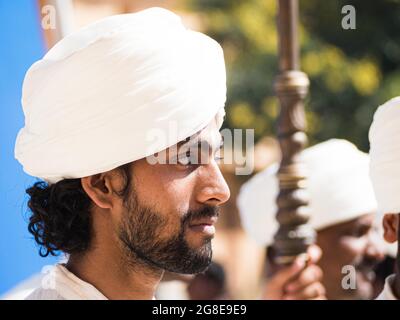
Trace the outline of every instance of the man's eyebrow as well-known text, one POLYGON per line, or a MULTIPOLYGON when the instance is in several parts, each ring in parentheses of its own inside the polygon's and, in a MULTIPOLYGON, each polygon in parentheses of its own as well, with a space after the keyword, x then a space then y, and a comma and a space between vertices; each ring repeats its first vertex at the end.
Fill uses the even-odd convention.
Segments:
POLYGON ((222 137, 220 137, 219 142, 219 143, 215 145, 213 149, 211 144, 210 144, 208 140, 200 139, 191 139, 194 141, 190 141, 190 139, 186 139, 182 141, 177 144, 178 148, 183 145, 188 149, 205 147, 214 150, 216 150, 222 147, 224 142, 222 137))
POLYGON ((189 137, 177 143, 177 146, 178 148, 187 143, 190 141, 191 137, 189 137))
POLYGON ((369 227, 373 226, 373 222, 363 221, 358 221, 356 224, 356 226, 361 227, 369 227))

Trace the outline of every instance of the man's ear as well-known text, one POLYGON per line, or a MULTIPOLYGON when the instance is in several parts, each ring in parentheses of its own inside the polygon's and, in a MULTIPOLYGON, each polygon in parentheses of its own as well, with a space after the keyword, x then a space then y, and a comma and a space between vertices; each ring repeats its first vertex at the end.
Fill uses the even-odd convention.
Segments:
POLYGON ((399 218, 399 214, 385 214, 383 218, 384 238, 387 242, 392 243, 396 242, 398 239, 399 218))
POLYGON ((94 203, 99 207, 103 209, 111 209, 113 206, 115 195, 113 187, 113 177, 110 172, 106 172, 82 178, 81 180, 82 187, 87 194, 94 203))

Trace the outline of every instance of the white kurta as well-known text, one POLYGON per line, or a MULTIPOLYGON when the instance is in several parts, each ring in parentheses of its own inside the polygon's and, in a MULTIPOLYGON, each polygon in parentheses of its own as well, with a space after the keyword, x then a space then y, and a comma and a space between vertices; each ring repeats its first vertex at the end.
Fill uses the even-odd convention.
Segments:
POLYGON ((25 300, 107 300, 107 298, 98 290, 92 285, 80 279, 72 273, 68 271, 64 264, 56 264, 56 265, 48 269, 48 271, 42 279, 40 287, 36 288, 25 300))
POLYGON ((395 275, 393 274, 386 278, 384 288, 383 290, 376 299, 377 300, 398 300, 394 294, 392 288, 395 275))

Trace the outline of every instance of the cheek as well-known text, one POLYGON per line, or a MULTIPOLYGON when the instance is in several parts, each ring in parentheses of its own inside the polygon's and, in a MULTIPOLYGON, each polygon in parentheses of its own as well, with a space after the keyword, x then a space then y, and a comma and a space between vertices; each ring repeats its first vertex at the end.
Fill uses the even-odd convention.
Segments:
POLYGON ((175 230, 168 230, 174 232, 180 225, 180 217, 184 214, 191 208, 192 191, 194 183, 194 175, 184 175, 176 174, 172 167, 157 165, 155 165, 153 169, 146 172, 146 174, 136 178, 136 187, 135 187, 140 204, 152 209, 159 214, 164 216, 167 221, 169 226, 175 230))
POLYGON ((352 264, 356 261, 361 259, 365 250, 366 245, 367 241, 366 241, 365 237, 360 238, 350 237, 341 237, 338 243, 339 244, 339 248, 338 249, 342 258, 341 260, 348 264, 352 264))
POLYGON ((322 237, 318 236, 318 243, 323 251, 323 254, 321 260, 321 266, 325 269, 336 274, 340 274, 340 271, 344 265, 350 265, 361 256, 365 245, 361 240, 356 238, 350 237, 325 237, 327 236, 322 237))
POLYGON ((187 179, 182 179, 169 181, 165 181, 163 191, 163 197, 162 201, 165 207, 169 207, 170 210, 183 215, 185 213, 191 209, 192 196, 193 192, 192 187, 193 184, 191 183, 190 179, 186 178, 187 179))
POLYGON ((180 220, 182 216, 186 213, 192 208, 191 204, 192 194, 192 183, 190 178, 188 177, 177 179, 171 179, 167 177, 159 179, 156 186, 151 194, 149 193, 150 198, 148 200, 153 202, 160 213, 162 212, 169 215, 170 220, 180 220))

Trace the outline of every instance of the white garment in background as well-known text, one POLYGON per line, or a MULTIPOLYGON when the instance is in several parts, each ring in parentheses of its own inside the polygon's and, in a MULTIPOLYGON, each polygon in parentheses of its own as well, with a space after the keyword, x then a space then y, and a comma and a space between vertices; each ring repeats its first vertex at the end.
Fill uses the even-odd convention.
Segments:
POLYGON ((392 289, 393 283, 395 277, 394 273, 393 275, 388 276, 385 281, 384 289, 383 290, 376 299, 377 300, 400 300, 395 297, 395 296, 392 289))
POLYGON ((369 131, 370 151, 370 174, 378 205, 378 210, 381 214, 392 213, 400 213, 400 195, 399 191, 400 177, 400 122, 400 97, 396 97, 381 105, 376 111, 369 131))

